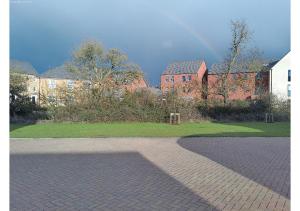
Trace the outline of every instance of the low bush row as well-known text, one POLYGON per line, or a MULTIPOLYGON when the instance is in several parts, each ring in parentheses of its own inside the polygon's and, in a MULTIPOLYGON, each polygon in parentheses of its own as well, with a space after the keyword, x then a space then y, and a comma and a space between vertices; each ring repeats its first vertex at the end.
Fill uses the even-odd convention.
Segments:
MULTIPOLYGON (((121 97, 106 96, 96 99, 86 94, 82 100, 69 102, 62 105, 50 105, 45 108, 36 109, 25 115, 19 115, 25 117, 22 119, 31 119, 35 121, 41 119, 46 119, 56 121, 91 122, 107 122, 124 121, 147 122, 168 122, 170 113, 175 112, 180 113, 181 121, 201 121, 205 120, 228 121, 264 121, 266 112, 269 112, 269 98, 257 100, 252 100, 242 101, 238 100, 229 102, 225 105, 219 101, 204 100, 200 101, 183 99, 175 95, 162 96, 158 96, 147 90, 133 93, 127 92, 121 97)), ((272 110, 275 121, 290 121, 290 101, 281 101, 273 97, 272 102, 272 110)), ((10 119, 13 121, 20 121, 21 118, 15 116, 10 119)))

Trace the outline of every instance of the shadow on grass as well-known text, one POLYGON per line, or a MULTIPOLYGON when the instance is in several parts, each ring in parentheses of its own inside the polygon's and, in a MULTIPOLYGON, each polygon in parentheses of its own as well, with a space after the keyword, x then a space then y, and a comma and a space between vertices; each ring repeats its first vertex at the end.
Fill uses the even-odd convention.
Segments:
POLYGON ((287 198, 290 198, 290 142, 289 138, 266 139, 260 138, 203 138, 182 137, 176 142, 182 147, 188 150, 206 157, 218 163, 223 166, 232 170, 274 191, 287 198))
POLYGON ((11 123, 9 128, 10 132, 11 132, 20 128, 26 127, 32 125, 36 124, 37 123, 11 123))
POLYGON ((185 210, 198 208, 196 210, 218 210, 184 186, 178 181, 165 173, 137 152, 127 152, 125 153, 112 153, 56 154, 11 154, 10 159, 10 204, 12 209, 17 210, 43 209, 86 210, 116 210, 120 209, 125 210, 185 210))
POLYGON ((23 117, 10 117, 10 126, 9 128, 10 132, 20 128, 32 125, 37 124, 37 122, 40 120, 36 119, 31 119, 33 118, 28 119, 23 117))

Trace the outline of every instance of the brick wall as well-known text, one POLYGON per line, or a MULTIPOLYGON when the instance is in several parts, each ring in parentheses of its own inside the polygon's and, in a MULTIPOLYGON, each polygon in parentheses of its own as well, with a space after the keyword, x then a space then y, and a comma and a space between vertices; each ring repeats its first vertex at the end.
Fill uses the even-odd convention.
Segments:
MULTIPOLYGON (((263 73, 259 76, 257 76, 257 73, 253 72, 245 72, 243 73, 233 73, 228 75, 228 86, 230 86, 230 89, 228 99, 231 100, 239 100, 254 99, 258 97, 259 95, 259 88, 261 89, 262 93, 267 93, 268 89, 268 85, 269 77, 268 73, 263 73)), ((208 74, 208 99, 223 99, 223 97, 222 96, 217 94, 217 89, 221 82, 220 82, 219 78, 221 77, 215 74, 208 74)))
POLYGON ((165 75, 161 75, 161 89, 163 93, 166 93, 171 91, 176 90, 179 95, 183 97, 200 98, 202 97, 202 89, 203 79, 207 71, 206 65, 205 62, 202 62, 199 69, 196 73, 185 73, 181 74, 165 75), (183 77, 185 77, 185 81, 184 82, 183 77))

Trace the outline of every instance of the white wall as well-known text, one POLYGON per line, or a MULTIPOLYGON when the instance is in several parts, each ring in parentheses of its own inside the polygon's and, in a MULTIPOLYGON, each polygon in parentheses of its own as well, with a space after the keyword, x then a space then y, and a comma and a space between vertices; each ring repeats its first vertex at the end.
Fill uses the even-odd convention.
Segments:
MULTIPOLYGON (((288 99, 289 99, 288 94, 288 84, 292 83, 290 82, 288 82, 288 70, 292 68, 291 67, 290 62, 290 52, 289 52, 272 68, 272 81, 270 80, 272 84, 272 94, 273 94, 280 98, 285 100, 288 99)), ((293 74, 291 69, 291 78, 293 74)))

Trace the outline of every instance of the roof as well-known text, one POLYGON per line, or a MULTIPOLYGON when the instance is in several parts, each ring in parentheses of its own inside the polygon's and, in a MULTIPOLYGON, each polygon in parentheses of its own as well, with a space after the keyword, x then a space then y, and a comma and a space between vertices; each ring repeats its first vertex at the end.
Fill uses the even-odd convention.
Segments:
POLYGON ((15 73, 20 73, 24 74, 33 75, 37 76, 38 74, 35 68, 28 62, 16 60, 11 60, 10 63, 10 72, 15 73))
POLYGON ((176 62, 169 64, 167 68, 163 73, 163 75, 184 74, 185 73, 192 74, 196 74, 200 67, 203 62, 203 60, 197 60, 195 61, 188 61, 176 62))
MULTIPOLYGON (((227 72, 227 65, 223 63, 219 63, 221 64, 213 64, 209 70, 208 69, 208 74, 218 74, 222 73, 220 74, 227 72)), ((249 70, 248 69, 247 67, 237 66, 233 66, 230 72, 230 73, 247 72, 254 72, 249 70)))
POLYGON ((265 65, 264 66, 263 70, 265 71, 269 70, 275 66, 279 61, 280 60, 276 60, 276 61, 271 62, 265 65))
POLYGON ((74 73, 71 72, 66 69, 64 65, 63 65, 50 69, 45 72, 40 76, 48 78, 63 79, 71 79, 73 80, 80 79, 80 77, 74 73))
MULTIPOLYGON (((253 70, 249 69, 249 68, 248 64, 239 64, 241 65, 236 65, 232 67, 232 69, 230 73, 244 73, 257 72, 260 70, 253 70)), ((226 64, 222 63, 220 64, 213 64, 211 67, 211 69, 209 69, 208 74, 216 74, 225 73, 227 69, 227 68, 226 64)), ((263 65, 261 71, 267 71, 271 69, 271 68, 277 64, 278 60, 277 61, 273 61, 263 65)))

